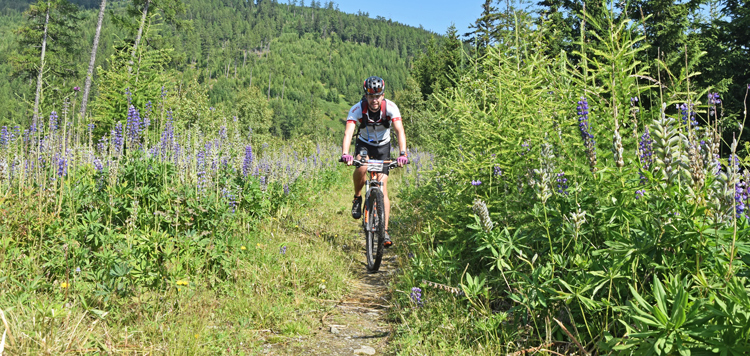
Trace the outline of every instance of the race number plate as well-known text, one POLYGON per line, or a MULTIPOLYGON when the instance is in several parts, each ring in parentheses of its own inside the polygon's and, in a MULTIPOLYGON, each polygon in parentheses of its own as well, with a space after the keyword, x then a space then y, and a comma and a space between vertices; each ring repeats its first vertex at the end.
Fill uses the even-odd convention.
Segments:
POLYGON ((369 161, 368 162, 367 171, 372 172, 382 172, 384 164, 383 161, 371 160, 369 161))

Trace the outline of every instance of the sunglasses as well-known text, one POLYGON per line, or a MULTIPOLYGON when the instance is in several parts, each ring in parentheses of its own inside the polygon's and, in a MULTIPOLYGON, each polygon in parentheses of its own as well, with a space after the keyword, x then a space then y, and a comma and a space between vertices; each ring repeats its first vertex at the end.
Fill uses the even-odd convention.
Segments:
POLYGON ((367 88, 367 93, 373 95, 377 95, 382 94, 382 90, 380 90, 372 88, 367 88))

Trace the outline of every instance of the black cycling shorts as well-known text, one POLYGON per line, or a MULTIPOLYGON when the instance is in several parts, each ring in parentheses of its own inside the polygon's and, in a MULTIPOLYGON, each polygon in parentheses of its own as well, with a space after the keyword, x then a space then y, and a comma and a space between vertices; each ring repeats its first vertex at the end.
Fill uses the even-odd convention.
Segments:
MULTIPOLYGON (((371 145, 362 141, 358 139, 356 140, 354 156, 356 157, 360 152, 362 148, 366 148, 369 159, 382 160, 391 160, 390 151, 391 146, 390 141, 384 145, 378 146, 371 145)), ((387 175, 388 173, 387 169, 383 173, 387 175)))

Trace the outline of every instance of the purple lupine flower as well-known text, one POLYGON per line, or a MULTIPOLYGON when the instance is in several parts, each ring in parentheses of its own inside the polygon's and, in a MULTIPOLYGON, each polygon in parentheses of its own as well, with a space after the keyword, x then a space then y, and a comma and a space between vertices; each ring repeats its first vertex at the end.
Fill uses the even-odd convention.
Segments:
POLYGON ((721 104, 720 96, 721 95, 715 92, 713 93, 709 93, 708 96, 708 102, 710 105, 714 105, 721 104))
POLYGON ((140 143, 140 135, 142 131, 142 127, 140 115, 138 111, 134 106, 130 106, 128 111, 127 124, 127 132, 129 147, 135 146, 140 143))
POLYGON ((7 126, 2 126, 2 128, 0 128, 0 146, 5 146, 9 144, 11 139, 10 134, 10 133, 7 128, 7 126))
POLYGON ((637 190, 635 193, 635 199, 637 200, 643 197, 645 193, 645 190, 637 190))
POLYGON ((586 98, 581 96, 581 100, 578 101, 577 111, 579 124, 579 129, 589 161, 590 168, 592 172, 596 172, 596 164, 597 160, 596 153, 596 143, 593 135, 590 130, 589 117, 589 106, 586 98))
POLYGON ((100 159, 98 158, 94 158, 93 162, 95 170, 98 172, 96 173, 101 173, 103 169, 103 165, 100 159))
POLYGON ((421 298, 422 294, 422 290, 421 289, 417 287, 413 287, 411 290, 410 298, 412 302, 416 304, 418 306, 422 306, 423 302, 421 298))
POLYGON ((472 180, 471 183, 471 185, 476 186, 478 186, 482 184, 483 183, 479 180, 472 180))
POLYGON ((128 103, 128 107, 132 106, 132 95, 128 87, 127 89, 126 87, 125 92, 128 103))
POLYGON ((736 185, 735 197, 736 211, 736 215, 739 219, 745 212, 746 208, 746 204, 748 201, 748 189, 746 186, 746 182, 742 181, 736 185))
POLYGON ((90 132, 92 132, 95 128, 96 125, 92 123, 87 125, 89 133, 90 132))
POLYGON ((647 126, 644 133, 641 137, 639 145, 639 153, 642 166, 641 170, 639 173, 642 183, 645 183, 646 176, 642 173, 649 170, 653 161, 653 141, 650 135, 648 127, 647 126))
POLYGON ((49 118, 49 127, 50 131, 54 131, 58 129, 58 115, 56 111, 52 111, 49 118))
POLYGON ((284 255, 285 255, 287 248, 287 246, 282 246, 280 249, 280 253, 284 255))
POLYGON ((174 142, 174 131, 172 119, 171 112, 168 112, 167 119, 164 129, 161 135, 161 143, 160 141, 161 149, 161 157, 163 161, 167 154, 171 149, 174 142))
POLYGON ((528 141, 524 141, 521 146, 526 149, 521 151, 520 155, 522 156, 526 155, 526 153, 530 151, 530 145, 528 141))
POLYGON ((720 96, 719 94, 714 92, 715 93, 708 93, 709 114, 709 116, 717 114, 716 113, 716 105, 722 104, 721 103, 720 96))
POLYGON ((175 165, 179 165, 180 159, 180 154, 182 151, 181 145, 179 143, 175 143, 174 146, 173 150, 174 154, 173 157, 174 163, 175 165))
POLYGON ((285 195, 289 195, 290 190, 289 185, 288 183, 284 183, 283 187, 284 193, 285 195))
POLYGON ((237 203, 235 194, 229 189, 223 188, 222 189, 222 196, 227 200, 232 212, 234 213, 236 208, 237 203))
POLYGON ((228 136, 227 135, 227 129, 226 125, 222 125, 219 130, 219 136, 222 141, 223 141, 227 140, 228 136))
POLYGON ((114 149, 114 153, 120 153, 122 148, 123 142, 123 128, 122 123, 118 122, 115 126, 110 132, 111 140, 111 145, 114 149))
POLYGON ((698 125, 696 118, 696 113, 694 109, 694 105, 692 104, 688 105, 684 103, 680 105, 676 105, 677 109, 681 111, 681 116, 683 125, 687 127, 689 123, 692 128, 698 125))
POLYGON ((198 192, 200 193, 204 190, 206 181, 206 164, 205 160, 206 152, 203 150, 199 150, 196 157, 197 185, 198 192))
POLYGON ((567 181, 568 181, 566 177, 565 179, 565 174, 564 172, 560 172, 556 174, 557 190, 558 193, 567 195, 569 194, 567 190, 568 188, 567 181))
POLYGON ((97 146, 97 151, 100 155, 104 156, 106 153, 107 147, 107 143, 108 141, 106 136, 104 136, 100 138, 98 143, 97 146))
POLYGON ((494 165, 494 175, 497 176, 501 176, 503 174, 502 170, 500 166, 496 165, 495 167, 494 165))
POLYGON ((579 125, 579 129, 580 133, 585 145, 588 147, 589 143, 593 144, 595 143, 594 138, 590 131, 589 118, 589 106, 586 98, 581 96, 581 100, 577 102, 577 110, 579 125))
POLYGON ((59 177, 63 177, 67 175, 68 167, 68 163, 66 157, 62 156, 63 157, 58 157, 57 164, 57 174, 59 177))

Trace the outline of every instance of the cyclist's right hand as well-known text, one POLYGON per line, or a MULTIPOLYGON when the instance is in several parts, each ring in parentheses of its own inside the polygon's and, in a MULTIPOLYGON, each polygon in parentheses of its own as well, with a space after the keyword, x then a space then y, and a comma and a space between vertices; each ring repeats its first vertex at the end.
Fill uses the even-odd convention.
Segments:
POLYGON ((351 166, 353 162, 353 156, 352 156, 348 154, 343 154, 340 159, 341 162, 346 162, 347 164, 347 165, 351 166))

